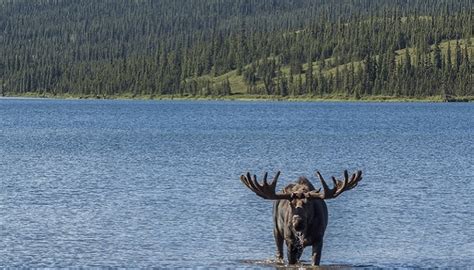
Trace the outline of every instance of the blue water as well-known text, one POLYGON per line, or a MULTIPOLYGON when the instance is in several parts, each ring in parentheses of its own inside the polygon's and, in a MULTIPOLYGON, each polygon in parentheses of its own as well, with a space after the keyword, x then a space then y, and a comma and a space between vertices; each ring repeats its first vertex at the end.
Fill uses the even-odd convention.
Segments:
MULTIPOLYGON (((417 268, 422 267, 469 267, 474 265, 474 104, 388 103, 314 103, 281 102, 84 101, 0 99, 0 267, 271 267, 275 248, 272 235, 271 202, 260 199, 240 183, 239 175, 249 170, 260 176, 267 170, 272 175, 281 169, 279 188, 304 174, 317 184, 314 172, 319 169, 325 177, 340 176, 344 169, 365 171, 360 186, 328 202, 329 216, 321 264, 329 265, 417 268)), ((306 248, 302 259, 309 261, 311 248, 306 248)))

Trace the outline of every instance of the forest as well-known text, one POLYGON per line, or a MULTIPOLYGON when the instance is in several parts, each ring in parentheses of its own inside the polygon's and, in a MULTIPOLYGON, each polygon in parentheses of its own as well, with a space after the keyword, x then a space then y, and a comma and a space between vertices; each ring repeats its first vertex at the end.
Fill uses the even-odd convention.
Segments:
POLYGON ((68 96, 82 98, 111 98, 118 97, 141 98, 179 97, 186 98, 211 97, 349 99, 395 99, 400 98, 452 100, 474 100, 474 5, 472 0, 205 0, 189 1, 185 0, 0 0, 0 96, 68 96))

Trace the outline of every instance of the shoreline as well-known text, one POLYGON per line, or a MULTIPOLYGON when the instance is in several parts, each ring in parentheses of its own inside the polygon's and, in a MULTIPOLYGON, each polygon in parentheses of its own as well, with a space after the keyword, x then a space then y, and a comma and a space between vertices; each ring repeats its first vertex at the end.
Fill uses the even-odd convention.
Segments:
POLYGON ((444 98, 440 96, 420 97, 421 98, 407 97, 377 96, 372 96, 362 97, 358 99, 352 97, 340 96, 310 97, 312 96, 289 97, 257 95, 235 94, 228 96, 186 96, 164 95, 153 96, 151 95, 138 95, 126 94, 106 96, 100 95, 85 95, 63 94, 57 95, 32 93, 18 94, 7 94, 0 96, 0 99, 53 99, 76 100, 149 100, 178 100, 201 101, 215 101, 219 100, 224 101, 276 101, 299 102, 381 102, 385 103, 404 102, 432 102, 436 103, 451 102, 474 102, 474 96, 444 98))

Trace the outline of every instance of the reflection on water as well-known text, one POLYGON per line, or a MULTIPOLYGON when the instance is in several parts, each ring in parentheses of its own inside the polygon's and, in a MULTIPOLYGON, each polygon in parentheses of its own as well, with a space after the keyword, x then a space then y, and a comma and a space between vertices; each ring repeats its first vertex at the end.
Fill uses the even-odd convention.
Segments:
MULTIPOLYGON (((364 180, 358 187, 328 202, 329 216, 321 263, 333 267, 465 267, 474 265, 473 198, 474 108, 472 104, 427 104, 218 102, 92 101, 29 100, 0 99, 0 267, 272 267, 277 266, 258 262, 273 257, 275 249, 272 233, 271 202, 260 199, 240 183, 239 175, 249 170, 260 176, 282 170, 280 187, 306 174, 316 185, 314 173, 318 169, 326 176, 341 176, 344 169, 364 171, 364 180)), ((306 248, 302 258, 309 261, 311 248, 306 248)))
POLYGON ((284 270, 288 269, 289 270, 317 269, 328 270, 339 270, 361 268, 377 268, 376 266, 368 265, 351 265, 335 264, 331 264, 316 266, 312 266, 310 261, 302 261, 295 265, 290 265, 275 261, 276 260, 267 260, 242 260, 240 263, 249 267, 253 267, 273 269, 284 270))

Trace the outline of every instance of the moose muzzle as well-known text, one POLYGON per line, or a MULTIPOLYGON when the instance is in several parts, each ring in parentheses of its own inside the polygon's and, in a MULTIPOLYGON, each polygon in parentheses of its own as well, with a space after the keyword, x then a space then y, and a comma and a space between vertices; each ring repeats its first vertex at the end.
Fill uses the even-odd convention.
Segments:
POLYGON ((304 220, 301 216, 297 215, 294 215, 292 218, 292 222, 293 228, 297 231, 303 231, 305 228, 305 224, 304 220))

